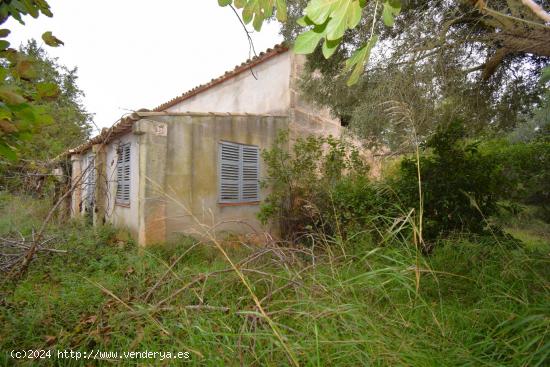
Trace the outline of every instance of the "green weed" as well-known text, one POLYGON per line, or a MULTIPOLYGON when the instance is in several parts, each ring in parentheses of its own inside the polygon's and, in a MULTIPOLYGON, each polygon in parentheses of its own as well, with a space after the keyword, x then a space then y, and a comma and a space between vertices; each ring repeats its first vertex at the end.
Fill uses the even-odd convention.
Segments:
MULTIPOLYGON (((380 247, 367 236, 357 236, 347 239, 345 256, 334 245, 315 250, 295 248, 243 246, 225 251, 243 275, 301 366, 355 366, 359 365, 392 366, 495 366, 546 365, 550 349, 550 301, 548 283, 550 270, 548 252, 537 248, 508 244, 491 236, 456 236, 439 242, 430 255, 417 258, 416 250, 397 237, 380 247), (416 272, 420 274, 418 291, 416 272)), ((285 349, 261 313, 237 274, 213 245, 183 238, 168 245, 140 249, 132 244, 112 240, 120 237, 114 229, 107 227, 95 230, 76 222, 58 229, 58 246, 68 253, 41 255, 32 263, 26 276, 17 284, 3 283, 0 310, 0 366, 33 365, 33 361, 14 361, 7 353, 13 349, 133 351, 188 351, 190 365, 290 365, 285 349)), ((117 362, 121 365, 173 365, 174 361, 128 359, 117 362)), ((43 365, 88 366, 90 361, 51 359, 38 362, 43 365)), ((95 360, 95 364, 108 365, 113 362, 95 360)))

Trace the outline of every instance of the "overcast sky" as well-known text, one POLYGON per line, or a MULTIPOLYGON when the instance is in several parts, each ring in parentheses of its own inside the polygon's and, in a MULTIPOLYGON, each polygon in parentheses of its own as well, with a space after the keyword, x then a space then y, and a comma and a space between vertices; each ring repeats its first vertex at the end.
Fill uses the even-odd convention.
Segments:
MULTIPOLYGON (((249 49, 247 39, 240 23, 230 8, 220 8, 215 0, 91 0, 48 0, 54 15, 51 19, 44 16, 34 19, 29 16, 25 17, 26 25, 22 26, 12 20, 6 26, 13 31, 8 39, 14 47, 30 38, 35 38, 42 44, 41 36, 44 31, 50 31, 66 45, 55 49, 44 45, 50 55, 58 57, 60 63, 70 67, 78 66, 79 86, 86 95, 82 101, 88 111, 95 114, 94 121, 100 127, 109 127, 125 113, 141 108, 152 108, 194 87, 222 74, 248 58, 249 49)), ((261 32, 252 34, 255 46, 258 53, 282 41, 277 23, 264 24, 261 32)))

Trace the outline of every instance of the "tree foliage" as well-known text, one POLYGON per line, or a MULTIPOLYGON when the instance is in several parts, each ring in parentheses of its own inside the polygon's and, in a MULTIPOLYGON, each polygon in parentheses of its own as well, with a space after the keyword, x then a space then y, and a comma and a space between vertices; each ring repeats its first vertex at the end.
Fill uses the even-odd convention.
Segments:
POLYGON ((35 126, 32 141, 24 141, 19 147, 19 151, 28 160, 46 160, 54 157, 66 150, 82 143, 89 138, 91 131, 91 116, 85 109, 81 101, 84 94, 77 86, 77 67, 70 69, 60 64, 56 58, 49 57, 45 50, 39 47, 35 40, 31 40, 19 49, 19 53, 32 63, 36 77, 31 81, 20 79, 11 82, 15 87, 19 88, 25 93, 32 91, 36 84, 45 96, 35 102, 36 107, 42 109, 53 119, 47 123, 43 123, 35 126), (47 94, 55 91, 54 95, 47 96, 47 94))
POLYGON ((340 118, 343 124, 351 127, 370 146, 382 146, 391 148, 392 152, 408 151, 412 148, 411 141, 410 126, 394 119, 387 111, 391 101, 407 104, 412 112, 412 120, 420 141, 427 139, 437 128, 440 123, 458 119, 464 120, 469 136, 491 135, 510 131, 530 119, 543 98, 545 86, 537 82, 538 73, 531 72, 516 73, 516 64, 500 68, 490 81, 481 83, 476 79, 460 71, 450 57, 446 58, 442 55, 426 63, 397 65, 393 63, 375 65, 351 88, 347 87, 345 77, 332 68, 332 60, 326 61, 317 52, 309 58, 306 69, 302 77, 301 88, 304 94, 310 101, 330 107, 333 113, 340 118))
MULTIPOLYGON (((50 161, 61 153, 68 149, 84 142, 89 138, 91 131, 91 115, 87 113, 81 102, 82 92, 77 85, 77 68, 70 69, 60 64, 57 59, 49 56, 43 48, 39 47, 37 41, 31 40, 25 45, 21 46, 17 52, 20 58, 32 65, 33 79, 17 79, 11 78, 6 81, 7 87, 17 90, 23 95, 41 93, 41 97, 32 100, 32 111, 41 111, 40 119, 28 121, 33 116, 27 117, 26 131, 22 132, 22 121, 16 122, 18 130, 11 137, 10 145, 15 147, 18 156, 18 160, 0 160, 0 186, 12 190, 42 193, 48 182, 47 178, 51 171, 50 161)), ((5 124, 2 128, 12 128, 11 125, 5 124)))
MULTIPOLYGON (((36 67, 30 58, 18 51, 10 47, 10 43, 7 39, 10 33, 9 29, 0 29, 0 158, 11 160, 17 160, 19 148, 32 138, 37 127, 43 124, 50 124, 54 121, 43 105, 43 102, 57 97, 59 91, 55 83, 39 81, 34 82, 38 74, 36 67), (24 89, 21 84, 22 81, 31 82, 24 89)), ((5 23, 11 17, 24 24, 23 17, 27 15, 36 18, 41 14, 51 17, 52 13, 46 0, 8 0, 0 2, 0 25, 5 23)), ((64 44, 50 32, 45 32, 42 38, 46 44, 55 47, 64 44)))
POLYGON ((533 110, 531 115, 525 118, 524 122, 516 127, 509 135, 508 137, 513 143, 537 141, 535 140, 550 142, 550 89, 545 92, 545 93, 539 106, 533 110))
POLYGON ((405 206, 419 210, 419 203, 423 202, 423 235, 426 240, 432 240, 453 231, 476 233, 483 233, 488 224, 486 218, 496 213, 498 199, 502 197, 504 187, 501 181, 501 171, 496 161, 479 152, 479 142, 466 140, 466 128, 457 120, 445 126, 440 126, 437 132, 427 142, 419 161, 414 158, 407 158, 402 161, 398 177, 391 184, 400 195, 405 206), (420 181, 423 197, 419 198, 418 164, 420 167, 420 181))
MULTIPOLYGON (((460 119, 468 123, 468 134, 493 133, 512 130, 530 117, 534 108, 539 105, 545 87, 544 83, 539 83, 544 65, 550 60, 550 27, 545 19, 550 2, 543 0, 537 9, 533 1, 513 0, 481 1, 459 0, 386 0, 374 1, 352 0, 288 0, 282 32, 286 40, 294 43, 294 52, 309 54, 307 72, 303 77, 302 89, 309 100, 329 107, 344 125, 351 125, 369 145, 381 145, 395 149, 408 149, 407 127, 395 125, 386 110, 388 101, 408 103, 414 112, 416 128, 420 138, 426 138, 435 131, 440 122, 460 119)), ((256 2, 269 7, 272 2, 226 0, 223 5, 234 4, 245 8, 256 2)), ((268 19, 273 14, 265 11, 263 19, 268 19)))
POLYGON ((541 218, 550 223, 550 142, 548 133, 544 135, 539 135, 530 141, 515 143, 505 139, 500 139, 487 142, 481 145, 480 150, 487 158, 496 163, 500 168, 501 174, 499 185, 504 198, 511 201, 514 205, 521 204, 530 205, 537 208, 541 218))
POLYGON ((534 55, 541 57, 550 57, 550 28, 546 23, 550 17, 543 9, 549 5, 548 0, 543 0, 540 6, 530 0, 498 0, 493 2, 466 0, 385 0, 381 1, 355 0, 297 0, 293 1, 255 0, 218 0, 221 6, 233 5, 241 9, 244 23, 253 21, 254 29, 260 30, 261 24, 275 13, 280 21, 284 22, 289 12, 290 16, 284 32, 288 39, 295 40, 295 53, 312 54, 318 45, 322 41, 322 53, 328 60, 338 49, 347 55, 345 71, 352 72, 347 84, 356 84, 369 58, 370 51, 378 39, 378 35, 394 38, 407 38, 412 34, 418 41, 410 45, 399 55, 409 61, 424 57, 428 53, 454 47, 458 45, 468 44, 477 49, 477 53, 470 53, 470 60, 463 60, 476 63, 485 57, 485 62, 475 68, 483 71, 483 78, 487 80, 508 56, 534 55), (392 29, 396 21, 401 24, 401 28, 392 29), (285 11, 288 2, 289 11, 285 11))

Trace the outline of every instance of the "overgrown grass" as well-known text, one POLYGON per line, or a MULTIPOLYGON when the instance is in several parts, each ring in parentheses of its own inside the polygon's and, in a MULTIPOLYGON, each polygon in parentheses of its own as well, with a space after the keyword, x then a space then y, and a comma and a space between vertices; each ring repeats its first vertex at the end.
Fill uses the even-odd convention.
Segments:
POLYGON ((517 207, 517 213, 511 213, 510 211, 502 210, 500 215, 495 221, 501 226, 505 228, 507 232, 523 242, 527 247, 536 248, 547 248, 550 243, 550 224, 542 219, 544 215, 538 207, 522 205, 517 207))
MULTIPOLYGON (((306 249, 241 247, 228 249, 228 254, 246 276, 265 310, 284 336, 284 341, 302 366, 356 366, 360 365, 391 366, 541 366, 548 363, 550 352, 549 244, 542 238, 539 243, 523 246, 498 238, 457 236, 440 242, 429 257, 422 257, 418 269, 416 250, 401 242, 378 247, 365 237, 348 244, 345 257, 335 248, 313 252, 306 249), (415 273, 417 268, 421 275, 417 292, 415 273)), ((58 247, 69 250, 66 254, 41 255, 31 266, 26 277, 16 284, 4 282, 1 289, 0 320, 0 366, 34 365, 36 361, 15 361, 7 355, 11 349, 27 349, 129 351, 189 351, 189 365, 290 365, 287 354, 256 307, 243 283, 214 246, 186 239, 167 245, 140 250, 117 231, 107 227, 95 230, 78 222, 60 227, 51 226, 50 232, 59 235, 58 247)), ((44 365, 88 366, 91 361, 61 360, 53 358, 39 362, 44 365)), ((121 365, 175 365, 182 361, 122 360, 121 365)), ((21 213, 12 204, 6 206, 14 219, 21 213)), ((31 215, 22 205, 24 216, 31 215)), ((106 366, 115 362, 101 361, 106 366)))

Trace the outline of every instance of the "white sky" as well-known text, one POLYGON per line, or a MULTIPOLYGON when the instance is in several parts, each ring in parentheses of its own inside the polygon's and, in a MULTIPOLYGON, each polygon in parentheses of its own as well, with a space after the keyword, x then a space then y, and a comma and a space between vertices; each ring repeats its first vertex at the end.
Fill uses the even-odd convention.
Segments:
MULTIPOLYGON (((26 25, 21 27, 16 21, 11 20, 5 25, 13 31, 8 39, 15 48, 30 38, 35 38, 42 45, 41 34, 49 30, 66 44, 58 48, 44 47, 51 56, 58 57, 60 63, 70 67, 78 66, 79 86, 86 95, 82 101, 89 112, 95 114, 94 121, 100 128, 110 126, 124 114, 140 108, 152 108, 194 87, 222 74, 248 58, 248 41, 240 23, 230 8, 220 8, 215 0, 86 0, 48 0, 54 15, 51 19, 41 15, 37 20, 29 16, 24 18, 26 25)), ((282 41, 277 23, 264 24, 261 32, 252 34, 257 53, 282 41)))

